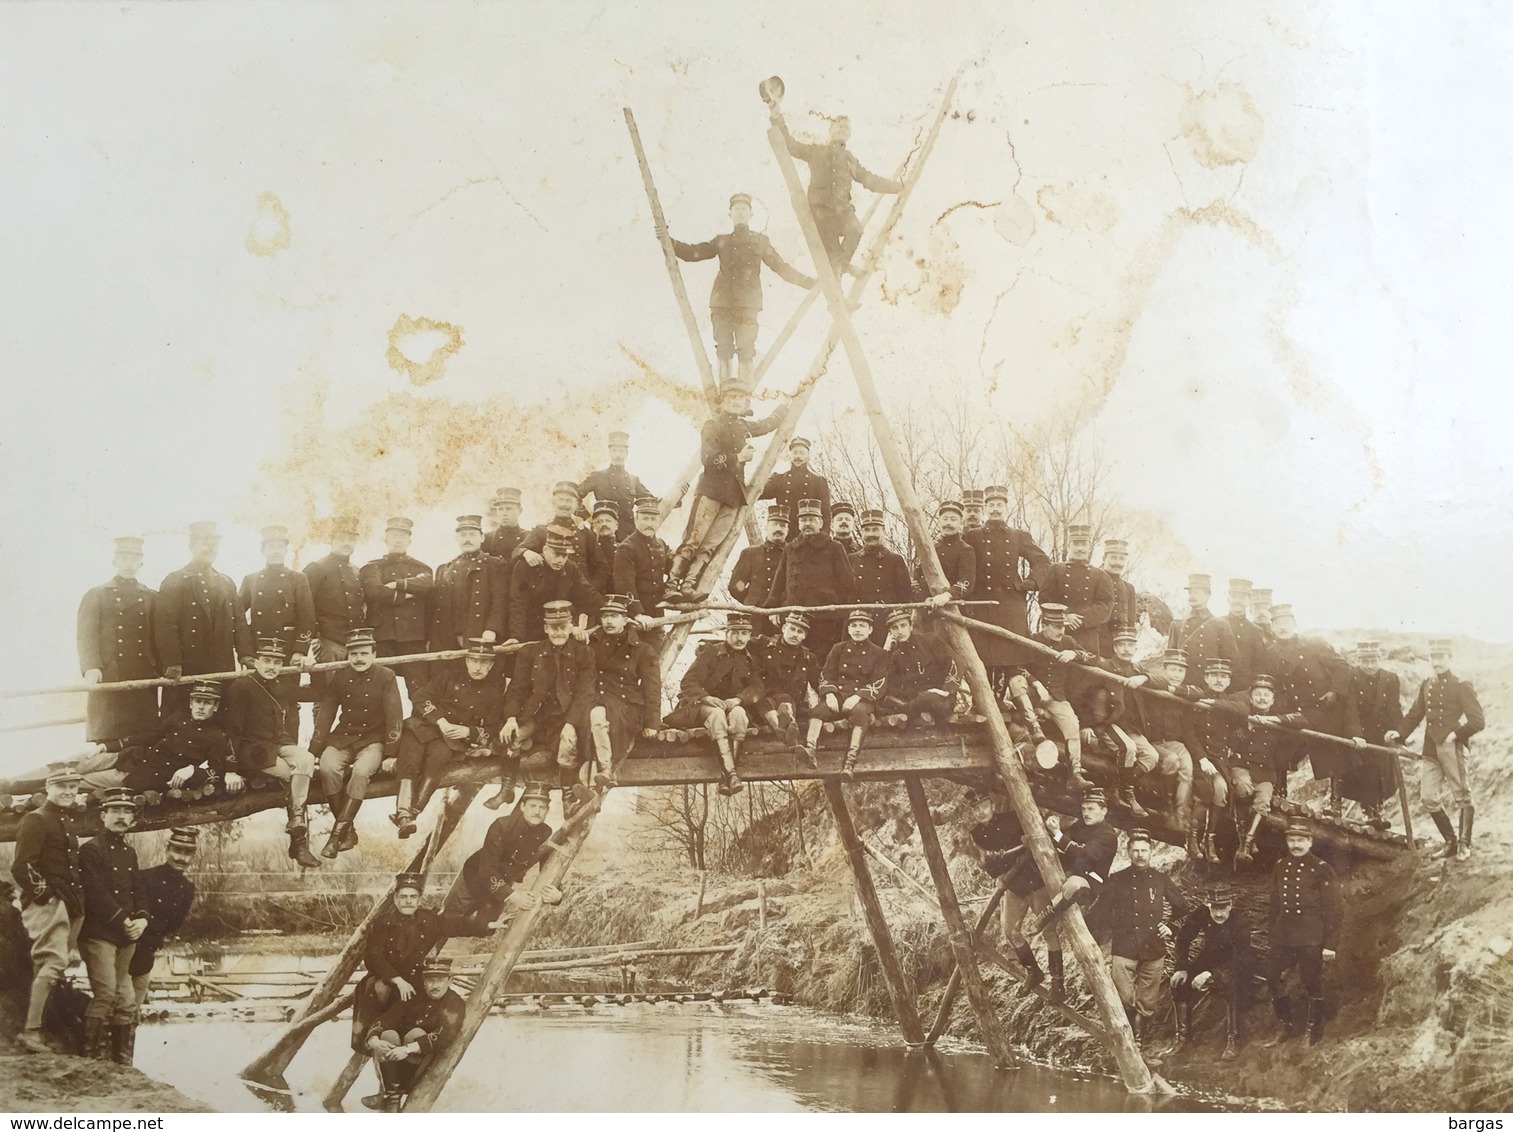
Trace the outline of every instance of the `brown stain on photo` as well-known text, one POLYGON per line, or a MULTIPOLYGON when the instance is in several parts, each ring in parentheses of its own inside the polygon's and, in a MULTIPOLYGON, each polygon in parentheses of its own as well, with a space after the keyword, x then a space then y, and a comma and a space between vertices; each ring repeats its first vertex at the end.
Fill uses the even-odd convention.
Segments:
POLYGON ((1186 141, 1195 160, 1206 168, 1213 169, 1247 163, 1255 157, 1264 136, 1265 124, 1252 96, 1238 84, 1226 82, 1211 90, 1195 92, 1191 86, 1187 87, 1188 97, 1179 116, 1179 132, 1186 141))
POLYGON ((417 319, 402 313, 389 332, 386 359, 391 369, 405 377, 416 387, 426 386, 442 377, 447 360, 457 353, 465 343, 462 328, 453 324, 422 317, 417 319), (442 335, 444 340, 421 359, 411 356, 422 348, 422 336, 442 335))
POLYGON ((255 217, 247 232, 245 247, 249 253, 262 257, 271 257, 289 248, 292 236, 290 213, 275 193, 268 189, 257 196, 255 217))

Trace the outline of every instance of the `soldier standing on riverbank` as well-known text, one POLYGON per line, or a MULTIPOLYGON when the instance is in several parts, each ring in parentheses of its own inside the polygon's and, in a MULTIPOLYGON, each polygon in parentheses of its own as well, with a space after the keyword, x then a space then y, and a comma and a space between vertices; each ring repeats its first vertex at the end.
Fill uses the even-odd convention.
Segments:
POLYGON ((1275 1013, 1284 1029, 1269 1045, 1274 1045, 1301 1035, 1306 1027, 1310 1046, 1321 1040, 1325 1023, 1324 962, 1335 957, 1343 916, 1339 884, 1332 867, 1311 853, 1313 843, 1312 830, 1305 819, 1295 818, 1288 823, 1285 835, 1287 855, 1275 864, 1271 886, 1270 956, 1267 975, 1275 1013), (1298 1010, 1285 988, 1286 974, 1296 967, 1306 999, 1306 1013, 1298 1010))
MULTIPOLYGON (((166 849, 164 862, 140 873, 143 908, 148 918, 147 926, 137 942, 129 967, 137 1011, 146 1003, 157 953, 184 923, 192 906, 196 889, 185 873, 194 862, 200 832, 192 826, 172 829, 166 849)), ((134 1053, 134 1038, 124 1041, 122 1064, 131 1065, 134 1053)))
POLYGON ((84 1055, 125 1063, 133 1046, 136 1021, 135 991, 129 971, 135 945, 149 924, 136 854, 123 836, 135 822, 138 809, 131 790, 120 786, 106 791, 101 798, 100 815, 105 831, 79 848, 79 869, 85 911, 77 942, 88 973, 92 999, 85 1015, 84 1055))

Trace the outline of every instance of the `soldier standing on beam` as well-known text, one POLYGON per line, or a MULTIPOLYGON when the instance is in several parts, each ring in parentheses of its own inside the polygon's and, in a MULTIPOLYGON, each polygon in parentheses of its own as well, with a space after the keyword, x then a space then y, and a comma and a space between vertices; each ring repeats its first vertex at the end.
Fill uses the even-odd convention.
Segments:
MULTIPOLYGON (((155 630, 156 654, 167 678, 178 679, 186 675, 237 671, 237 657, 252 655, 252 646, 237 587, 233 580, 213 568, 221 539, 213 522, 190 523, 190 564, 164 577, 156 607, 155 630)), ((187 705, 189 691, 187 685, 167 689, 163 698, 164 715, 187 705)))
MULTIPOLYGON (((904 558, 884 545, 884 512, 878 509, 869 509, 863 513, 861 521, 862 547, 848 556, 856 579, 856 601, 861 604, 901 605, 910 602, 912 588, 908 564, 904 558)), ((878 616, 872 639, 875 644, 882 645, 888 638, 889 627, 878 616)))
MULTIPOLYGON (((766 540, 761 544, 745 548, 738 557, 728 584, 730 594, 736 601, 750 605, 759 605, 766 600, 782 558, 784 546, 789 532, 789 513, 777 500, 768 505, 766 515, 766 540)), ((774 637, 774 630, 765 617, 755 620, 753 632, 756 637, 769 638, 774 637)))
MULTIPOLYGON (((357 570, 350 560, 360 536, 356 519, 339 518, 334 521, 329 554, 308 564, 304 570, 310 582, 319 632, 318 659, 324 662, 346 660, 346 642, 352 631, 366 624, 363 587, 357 570)), ((312 674, 312 684, 318 691, 332 678, 330 673, 312 674)))
MULTIPOLYGON (((430 619, 430 600, 435 581, 431 568, 408 554, 413 532, 413 521, 404 517, 392 517, 387 521, 384 539, 387 552, 384 557, 366 563, 358 573, 367 608, 374 626, 374 634, 379 657, 411 655, 425 652, 430 619)), ((399 671, 412 704, 416 691, 427 679, 427 664, 411 662, 399 671)))
MULTIPOLYGON (((143 563, 143 540, 135 537, 115 538, 114 577, 103 585, 89 590, 80 605, 77 621, 77 645, 81 673, 88 684, 150 678, 160 675, 153 636, 158 594, 135 579, 143 563)), ((148 688, 135 691, 90 694, 87 708, 86 739, 91 742, 102 742, 152 730, 158 721, 158 689, 148 688)))
MULTIPOLYGON (((789 528, 796 529, 798 520, 798 505, 801 499, 817 499, 821 502, 823 524, 827 529, 830 521, 831 492, 828 481, 810 469, 811 443, 807 438, 794 436, 788 444, 789 468, 770 476, 760 498, 774 500, 773 506, 785 516, 789 528)), ((769 519, 773 512, 769 509, 769 519)))
POLYGON ((1230 579, 1228 586, 1228 623, 1235 638, 1236 656, 1233 667, 1234 685, 1239 688, 1250 688, 1256 675, 1266 670, 1267 658, 1267 637, 1248 617, 1253 588, 1252 583, 1244 579, 1230 579))
POLYGON ((628 471, 626 465, 629 449, 629 433, 619 430, 608 433, 608 467, 590 473, 578 486, 580 500, 592 496, 595 502, 607 502, 615 505, 618 518, 624 523, 631 515, 634 504, 639 498, 654 495, 638 477, 628 471))
POLYGON ((1100 631, 1100 643, 1099 654, 1107 658, 1115 656, 1114 647, 1115 636, 1121 629, 1138 633, 1140 615, 1138 594, 1133 585, 1124 578, 1128 560, 1128 544, 1125 539, 1104 539, 1104 551, 1101 569, 1111 579, 1113 594, 1112 614, 1100 631))
POLYGON ((501 487, 497 491, 488 508, 490 520, 497 525, 486 535, 483 546, 484 552, 508 562, 512 560, 515 550, 527 533, 519 523, 522 506, 522 495, 519 488, 501 487))
MULTIPOLYGON (((304 663, 311 652, 311 644, 317 630, 317 620, 309 577, 304 573, 290 569, 285 563, 289 542, 286 526, 267 526, 261 532, 265 567, 244 577, 240 589, 240 598, 247 615, 252 641, 276 638, 286 642, 295 663, 304 663)), ((251 655, 243 655, 245 667, 251 667, 251 655)))
MULTIPOLYGON (((1009 527, 1006 521, 1009 495, 1006 486, 996 485, 984 490, 987 520, 979 529, 965 533, 964 539, 975 551, 976 578, 972 598, 996 601, 997 605, 981 610, 981 619, 1023 636, 1029 636, 1027 594, 1039 590, 1050 581, 1051 560, 1036 544, 1028 532, 1009 527)), ((997 690, 1001 696, 1011 671, 1022 665, 1030 654, 1020 645, 996 636, 974 632, 971 639, 997 690)))
POLYGON ((1054 603, 1066 606, 1065 623, 1068 636, 1084 651, 1094 655, 1111 655, 1099 652, 1105 628, 1111 621, 1114 602, 1113 582, 1108 575, 1090 564, 1092 548, 1091 528, 1081 523, 1068 526, 1068 562, 1051 565, 1049 580, 1040 593, 1041 604, 1054 603))
MULTIPOLYGON (((719 371, 719 387, 724 389, 730 377, 732 356, 738 358, 740 383, 750 387, 755 381, 755 345, 760 312, 763 306, 761 268, 763 264, 789 283, 808 289, 817 281, 789 265, 777 253, 766 235, 751 231, 752 200, 748 193, 735 193, 729 200, 729 214, 734 230, 700 244, 687 244, 676 240, 672 242, 677 259, 690 263, 719 258, 720 266, 709 300, 719 371)), ((660 241, 666 238, 666 230, 659 225, 656 233, 660 241)))
MULTIPOLYGON (((614 589, 629 598, 631 614, 643 628, 650 628, 650 621, 658 615, 666 595, 668 572, 672 555, 671 548, 657 534, 660 517, 660 502, 649 494, 636 500, 634 506, 634 529, 615 547, 614 566, 614 589)), ((732 578, 731 591, 741 600, 732 578)))

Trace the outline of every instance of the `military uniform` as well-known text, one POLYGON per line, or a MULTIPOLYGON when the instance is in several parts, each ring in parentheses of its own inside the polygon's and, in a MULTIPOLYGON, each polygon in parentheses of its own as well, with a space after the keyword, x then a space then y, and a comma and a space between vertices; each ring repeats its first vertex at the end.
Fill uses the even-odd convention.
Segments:
POLYGON ((411 715, 406 719, 398 746, 395 773, 400 780, 439 780, 456 754, 476 749, 496 747, 504 718, 504 702, 507 690, 505 674, 496 662, 482 680, 474 680, 463 661, 440 667, 413 695, 411 715), (453 739, 443 736, 436 723, 442 720, 469 729, 464 738, 453 739))
POLYGON ((595 706, 602 707, 607 718, 609 753, 615 766, 628 755, 643 730, 660 730, 662 717, 661 671, 657 652, 633 626, 612 636, 601 627, 591 635, 589 644, 594 653, 597 688, 595 706))
POLYGON ((672 552, 667 543, 656 535, 646 536, 633 530, 615 549, 613 591, 631 598, 630 611, 633 616, 658 616, 660 607, 666 597, 667 579, 672 552))
POLYGON ((589 710, 597 690, 597 676, 594 652, 590 645, 570 637, 561 647, 554 646, 547 639, 528 642, 517 655, 515 674, 506 697, 504 715, 517 720, 524 738, 532 738, 537 748, 555 753, 564 783, 578 764, 576 743, 571 750, 563 750, 562 731, 571 724, 580 740, 587 726, 589 710))
POLYGON ((1333 869, 1310 852, 1301 857, 1285 856, 1274 867, 1271 888, 1270 952, 1267 975, 1277 1015, 1290 1029, 1293 1023, 1291 1004, 1283 983, 1287 972, 1295 966, 1309 1002, 1309 1014, 1321 1033, 1323 1018, 1323 952, 1337 950, 1343 915, 1340 887, 1333 869))
MULTIPOLYGON (((765 599, 752 603, 770 608, 792 605, 812 606, 855 603, 857 584, 851 561, 839 542, 823 532, 811 534, 802 534, 786 543, 770 590, 765 599)), ((816 655, 828 655, 829 649, 841 639, 843 623, 841 614, 812 614, 812 626, 806 642, 816 655)))
POLYGON ((1421 801, 1432 814, 1450 809, 1468 810, 1473 804, 1466 753, 1470 739, 1485 727, 1485 717, 1475 691, 1470 684, 1447 672, 1424 681, 1404 720, 1401 732, 1405 740, 1423 722, 1425 726, 1419 766, 1421 801))
POLYGON ((810 173, 807 197, 820 238, 837 272, 850 262, 861 236, 861 226, 851 201, 851 185, 856 182, 877 193, 899 193, 903 187, 901 182, 878 176, 866 170, 844 144, 817 144, 800 142, 789 133, 786 123, 777 119, 789 153, 807 163, 810 173))
MULTIPOLYGON (((389 554, 367 563, 360 569, 359 576, 369 620, 374 631, 377 655, 381 657, 410 655, 426 652, 431 622, 430 607, 435 578, 430 567, 407 554, 389 554)), ((426 679, 428 665, 410 663, 399 669, 412 700, 416 689, 426 679)))
POLYGON ((810 687, 818 681, 820 663, 813 653, 804 644, 790 645, 778 634, 763 643, 757 654, 757 670, 764 693, 760 706, 763 711, 776 710, 780 704, 786 703, 794 709, 797 718, 802 718, 808 708, 808 694, 810 687))
MULTIPOLYGON (((758 545, 744 548, 738 558, 729 579, 728 589, 734 599, 745 604, 759 606, 766 600, 782 560, 784 542, 768 540, 758 545)), ((754 635, 772 637, 775 631, 766 619, 757 619, 753 626, 754 635)))
MULTIPOLYGON (((308 575, 281 565, 271 565, 244 577, 238 594, 247 615, 252 639, 276 638, 284 642, 293 654, 306 654, 318 626, 312 590, 308 575)), ((344 640, 344 635, 329 639, 344 640)))
POLYGON ((793 467, 770 476, 759 498, 774 500, 772 506, 788 518, 791 531, 798 531, 798 504, 805 499, 819 500, 821 510, 822 530, 828 530, 831 517, 831 490, 826 478, 814 472, 807 465, 801 468, 793 467))
POLYGON ((299 677, 293 674, 280 675, 270 681, 253 672, 243 674, 227 687, 223 709, 224 729, 238 767, 249 772, 265 772, 292 748, 298 753, 299 701, 299 677))
MULTIPOLYGON (((444 1047, 460 1032, 467 1004, 454 990, 448 989, 437 999, 430 998, 421 988, 408 1001, 392 1003, 371 1025, 363 1043, 375 1037, 391 1041, 393 1045, 418 1045, 420 1052, 400 1061, 380 1061, 376 1063, 382 1091, 381 1100, 389 1111, 400 1111, 401 1098, 411 1089, 421 1069, 438 1048, 444 1047)), ((364 1098, 365 1102, 378 1103, 369 1098, 364 1098)))
POLYGON ((595 501, 613 503, 622 522, 629 522, 637 499, 653 495, 651 491, 634 475, 621 466, 612 465, 590 473, 577 487, 580 500, 592 494, 595 501))
POLYGON ((1100 629, 1098 654, 1105 657, 1114 657, 1113 636, 1119 629, 1138 631, 1140 613, 1138 593, 1133 585, 1122 576, 1105 568, 1104 572, 1110 579, 1113 598, 1110 618, 1100 629))
POLYGON ((1172 920, 1186 915, 1189 903, 1167 874, 1151 867, 1133 865, 1112 876, 1100 892, 1099 906, 1112 931, 1112 976, 1123 1004, 1143 1018, 1150 1018, 1158 1009, 1160 982, 1165 970, 1166 946, 1160 930, 1167 922, 1166 910, 1169 905, 1172 920))
POLYGON ((894 639, 885 647, 889 657, 889 668, 882 710, 885 714, 900 713, 916 719, 921 712, 929 712, 938 726, 944 726, 951 716, 954 702, 954 665, 937 640, 915 633, 906 641, 894 639))
MULTIPOLYGON (((252 645, 236 584, 228 576, 193 563, 164 577, 157 604, 154 629, 157 659, 164 669, 178 667, 187 675, 235 671, 238 657, 251 655, 252 645)), ((168 689, 163 704, 164 713, 187 703, 188 685, 168 689)))
POLYGON ((407 916, 392 907, 373 922, 365 943, 364 956, 365 973, 355 987, 352 1026, 352 1049, 365 1052, 368 1032, 374 1021, 399 999, 394 980, 403 978, 414 991, 412 999, 425 997, 422 987, 422 971, 427 954, 448 936, 442 913, 422 906, 407 916))
POLYGON ((20 898, 22 923, 31 941, 33 978, 26 1028, 40 1036, 44 1008, 53 986, 63 977, 82 926, 83 894, 79 873, 79 843, 61 808, 46 800, 39 808, 22 815, 17 826, 14 856, 11 871, 20 898))
POLYGON ((728 368, 729 360, 737 355, 748 368, 754 360, 759 314, 763 306, 761 272, 763 264, 790 284, 806 288, 813 286, 815 281, 783 261, 764 234, 752 232, 747 224, 737 224, 731 232, 694 245, 673 240, 674 253, 683 262, 697 262, 718 258, 720 267, 711 292, 710 307, 717 357, 728 368))
POLYGON ((489 934, 488 924, 497 919, 514 887, 522 882, 553 830, 544 822, 531 826, 518 808, 491 823, 480 848, 466 859, 445 901, 442 911, 452 935, 485 936, 489 934))
POLYGON ((953 600, 964 600, 973 596, 976 585, 976 552, 961 534, 950 534, 936 541, 935 550, 950 588, 953 600))
MULTIPOLYGON (((1026 637, 1029 633, 1026 594, 1040 589, 1050 581, 1051 561, 1027 532, 1011 528, 1001 520, 992 520, 963 536, 974 552, 976 576, 972 594, 973 599, 997 601, 998 605, 976 609, 973 616, 1026 637)), ((991 669, 1002 669, 1022 664, 1027 653, 1021 645, 996 636, 974 631, 973 642, 984 665, 991 669)))
MULTIPOLYGON (((499 641, 505 640, 509 605, 509 568, 505 561, 479 551, 460 555, 438 569, 434 585, 430 637, 431 649, 442 650, 465 647, 468 641, 482 637, 485 632, 493 632, 499 641)), ((525 563, 517 561, 516 567, 527 568, 525 563)))
POLYGON ((520 524, 501 525, 485 536, 482 549, 484 553, 510 562, 515 556, 515 552, 528 533, 520 524))
POLYGON ((145 1001, 157 953, 184 923, 192 906, 196 890, 194 884, 183 872, 169 864, 165 863, 140 871, 139 878, 144 910, 149 922, 137 941, 129 967, 136 1003, 139 1008, 145 1001))
MULTIPOLYGON (((1327 642, 1314 638, 1295 637, 1274 642, 1267 664, 1277 677, 1279 709, 1302 712, 1310 729, 1346 737, 1360 736, 1361 729, 1353 698, 1350 666, 1327 642)), ((1299 740, 1306 744, 1315 779, 1341 779, 1356 764, 1356 752, 1337 744, 1299 740)))
POLYGON ((1215 993, 1222 996, 1226 1006, 1226 1035, 1228 1043, 1233 1044, 1240 1039, 1240 1025, 1255 964, 1250 929, 1238 911, 1232 909, 1224 923, 1215 922, 1208 906, 1199 906, 1185 917, 1176 935, 1172 995, 1178 1010, 1179 1034, 1185 1039, 1191 1032, 1196 980, 1208 972, 1216 981, 1215 993), (1174 977, 1179 972, 1186 977, 1179 980, 1174 977))
POLYGON ((227 771, 233 769, 234 756, 221 720, 214 716, 207 720, 195 720, 186 707, 166 717, 153 731, 104 743, 105 751, 121 753, 112 770, 87 773, 84 780, 97 789, 122 785, 135 792, 152 791, 165 794, 169 788, 169 780, 176 771, 186 766, 195 767, 194 773, 180 788, 186 791, 222 789, 227 771))
MULTIPOLYGON (((117 577, 87 592, 82 601, 77 616, 77 645, 81 674, 98 668, 103 683, 159 677, 160 673, 154 638, 157 593, 133 579, 117 577)), ((86 740, 93 742, 105 741, 151 728, 158 718, 158 689, 149 688, 141 690, 90 694, 87 705, 86 740)))
POLYGON ((1208 661, 1218 659, 1229 663, 1232 673, 1238 654, 1238 648, 1230 622, 1203 609, 1189 612, 1188 616, 1172 623, 1168 637, 1170 648, 1182 649, 1187 655, 1190 673, 1195 673, 1200 680, 1208 661))
MULTIPOLYGON (((907 604, 913 596, 909 567, 904 557, 880 545, 864 547, 848 556, 856 580, 855 599, 860 604, 907 604)), ((887 639, 887 628, 883 618, 879 617, 874 628, 873 643, 880 645, 887 639)))
POLYGON ((847 638, 832 647, 822 667, 818 689, 820 700, 813 713, 821 719, 844 720, 852 727, 868 727, 873 721, 876 705, 882 698, 888 679, 890 664, 889 652, 869 640, 857 641, 847 638), (836 699, 840 711, 831 711, 824 699, 832 694, 836 699), (848 711, 844 703, 853 696, 859 697, 857 704, 848 711))
POLYGON ((79 874, 84 896, 84 916, 78 939, 79 950, 85 961, 93 998, 86 1014, 86 1025, 100 1034, 107 1022, 120 1027, 135 1024, 135 995, 129 972, 135 944, 126 933, 127 920, 147 917, 145 895, 139 873, 136 854, 123 835, 106 831, 79 848, 79 874))
POLYGON ((677 707, 666 717, 669 725, 684 729, 709 725, 706 715, 711 711, 703 702, 708 699, 739 699, 746 713, 756 709, 766 695, 757 658, 749 649, 734 650, 721 639, 703 642, 681 682, 677 707))
MULTIPOLYGON (((320 752, 318 765, 321 788, 335 809, 344 795, 350 803, 362 801, 371 777, 379 771, 384 758, 394 756, 401 735, 403 708, 395 672, 376 663, 363 673, 351 668, 333 670, 319 700, 310 750, 320 752)), ((356 805, 350 807, 355 817, 356 805)))
POLYGON ((1047 582, 1041 587, 1040 598, 1042 603, 1065 604, 1069 614, 1078 614, 1084 619, 1081 627, 1075 630, 1068 629, 1067 634, 1084 651, 1094 655, 1113 655, 1111 646, 1107 654, 1100 653, 1103 630, 1110 623, 1114 602, 1113 582, 1105 572, 1085 562, 1067 562, 1051 564, 1047 582))
MULTIPOLYGON (((1370 674, 1354 666, 1351 671, 1352 696, 1361 722, 1362 737, 1370 744, 1383 745, 1387 731, 1403 733, 1404 723, 1399 677, 1394 673, 1381 668, 1370 674)), ((1396 755, 1367 750, 1358 752, 1355 766, 1345 774, 1342 784, 1342 796, 1358 801, 1369 810, 1380 806, 1397 793, 1396 755)))
POLYGON ((331 553, 309 564, 303 569, 310 583, 321 645, 320 659, 324 661, 345 659, 345 643, 352 629, 367 624, 365 596, 359 573, 348 558, 331 553))
POLYGON ((1225 618, 1235 640, 1236 652, 1232 665, 1232 686, 1240 690, 1248 690, 1257 675, 1268 671, 1268 647, 1265 634, 1246 615, 1230 615, 1225 618))
POLYGON ((566 600, 572 602, 574 615, 595 615, 603 597, 587 580, 577 563, 569 559, 560 570, 554 570, 544 562, 535 567, 522 560, 516 561, 512 575, 508 608, 508 637, 520 641, 541 641, 545 636, 543 609, 547 601, 566 600))

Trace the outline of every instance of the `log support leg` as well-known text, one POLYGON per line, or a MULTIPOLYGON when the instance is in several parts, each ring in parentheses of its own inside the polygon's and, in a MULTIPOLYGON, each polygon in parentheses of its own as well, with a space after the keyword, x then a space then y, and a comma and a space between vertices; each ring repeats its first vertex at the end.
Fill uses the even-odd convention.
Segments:
POLYGON ((370 1058, 366 1053, 354 1052, 323 1099, 323 1108, 329 1112, 343 1111, 343 1101, 370 1058))

